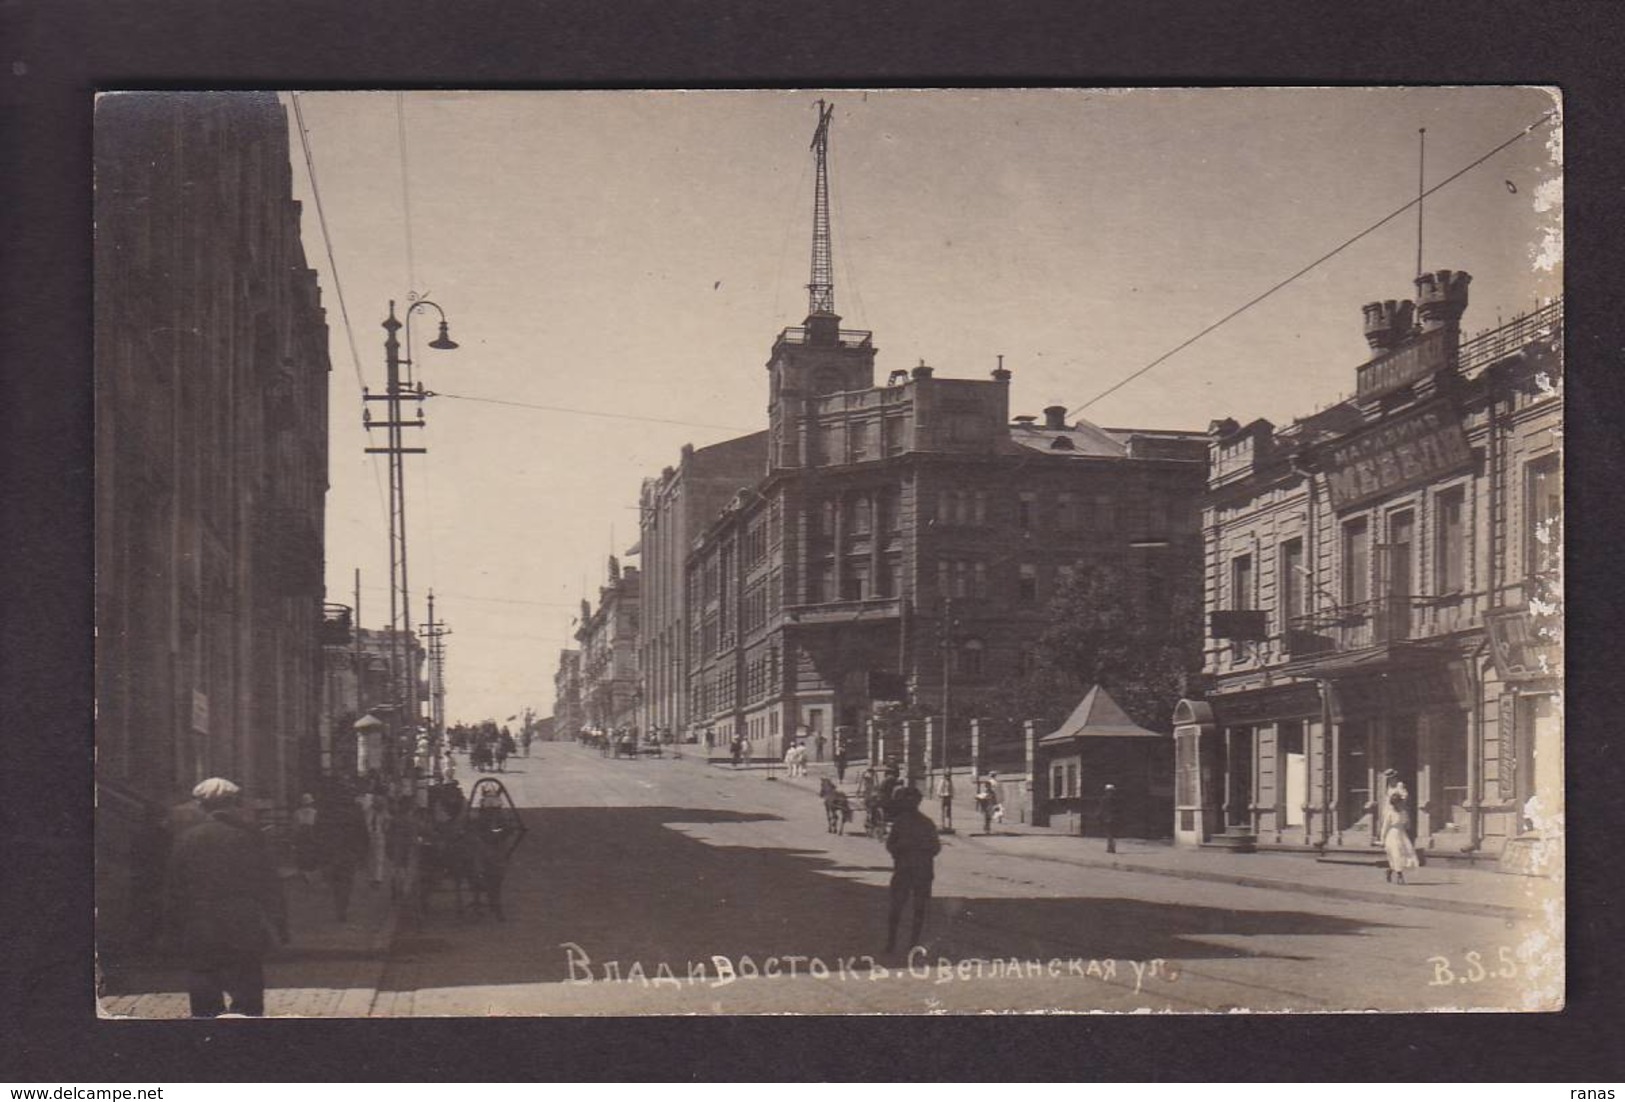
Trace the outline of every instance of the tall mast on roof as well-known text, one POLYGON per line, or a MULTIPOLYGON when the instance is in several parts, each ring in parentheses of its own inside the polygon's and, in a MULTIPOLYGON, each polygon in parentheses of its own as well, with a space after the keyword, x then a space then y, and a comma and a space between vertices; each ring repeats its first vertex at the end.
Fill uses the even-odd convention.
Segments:
POLYGON ((833 105, 827 105, 823 99, 818 101, 819 119, 810 147, 815 153, 816 168, 811 269, 809 288, 809 315, 834 314, 832 254, 829 216, 827 159, 829 126, 833 112, 833 105))

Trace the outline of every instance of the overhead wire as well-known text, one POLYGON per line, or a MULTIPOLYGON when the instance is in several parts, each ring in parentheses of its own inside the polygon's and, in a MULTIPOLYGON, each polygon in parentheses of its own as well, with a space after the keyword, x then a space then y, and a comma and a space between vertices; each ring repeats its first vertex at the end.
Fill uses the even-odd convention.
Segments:
POLYGON ((1230 312, 1093 397, 1068 411, 1068 416, 1075 415, 1141 377, 1164 362, 1380 228, 1505 149, 1559 114, 1553 109, 1473 161, 1305 266, 1230 312))
MULTIPOLYGON (((316 172, 313 153, 299 95, 296 91, 290 95, 311 189, 312 200, 315 206, 336 298, 359 390, 366 390, 352 323, 348 312, 316 172)), ((384 501, 384 490, 380 480, 379 463, 374 455, 372 465, 380 511, 387 516, 387 506, 384 501)))
POLYGON ((398 144, 401 167, 401 181, 403 200, 404 232, 407 268, 409 300, 416 292, 415 265, 408 160, 408 144, 403 92, 396 91, 396 109, 398 129, 398 144))
POLYGON ((673 425, 684 427, 721 429, 729 431, 752 432, 758 430, 742 426, 688 421, 677 419, 661 418, 622 413, 588 410, 511 400, 465 395, 435 391, 428 392, 427 396, 448 398, 458 400, 515 407, 542 411, 594 417, 673 425))

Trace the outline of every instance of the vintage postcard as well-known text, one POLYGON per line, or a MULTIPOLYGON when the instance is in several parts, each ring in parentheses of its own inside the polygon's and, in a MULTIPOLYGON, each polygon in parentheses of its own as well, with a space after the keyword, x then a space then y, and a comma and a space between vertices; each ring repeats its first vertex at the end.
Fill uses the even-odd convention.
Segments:
POLYGON ((636 1015, 1554 1011, 1564 1008, 1562 102, 1553 87, 1474 87, 517 92, 106 92, 96 106, 97 1005, 104 1018, 636 1015))

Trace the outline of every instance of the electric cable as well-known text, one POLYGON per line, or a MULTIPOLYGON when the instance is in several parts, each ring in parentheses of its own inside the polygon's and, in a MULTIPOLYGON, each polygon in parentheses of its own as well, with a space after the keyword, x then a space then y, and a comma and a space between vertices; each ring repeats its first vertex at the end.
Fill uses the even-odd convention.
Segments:
POLYGON ((1080 405, 1069 410, 1067 416, 1071 417, 1134 381, 1170 358, 1346 249, 1499 153, 1557 115, 1555 108, 1470 163, 1294 273, 1201 330, 1197 333, 1080 405))

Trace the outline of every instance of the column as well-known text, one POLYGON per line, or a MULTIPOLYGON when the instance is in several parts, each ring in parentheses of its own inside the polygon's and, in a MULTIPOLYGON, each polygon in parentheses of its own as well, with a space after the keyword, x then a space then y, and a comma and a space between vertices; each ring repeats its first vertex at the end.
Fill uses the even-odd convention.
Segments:
POLYGON ((982 773, 981 750, 981 719, 972 719, 970 723, 971 759, 970 763, 971 781, 973 786, 982 773))
POLYGON ((938 723, 936 717, 928 717, 925 719, 922 767, 922 773, 928 783, 935 775, 937 761, 934 752, 938 723))
POLYGON ((1023 816, 1023 822, 1032 822, 1032 812, 1036 788, 1036 763, 1037 721, 1029 719, 1023 722, 1026 776, 1025 789, 1027 796, 1027 808, 1023 816))
POLYGON ((905 779, 911 774, 912 764, 912 755, 915 731, 915 721, 909 720, 902 723, 902 751, 901 774, 905 779))

